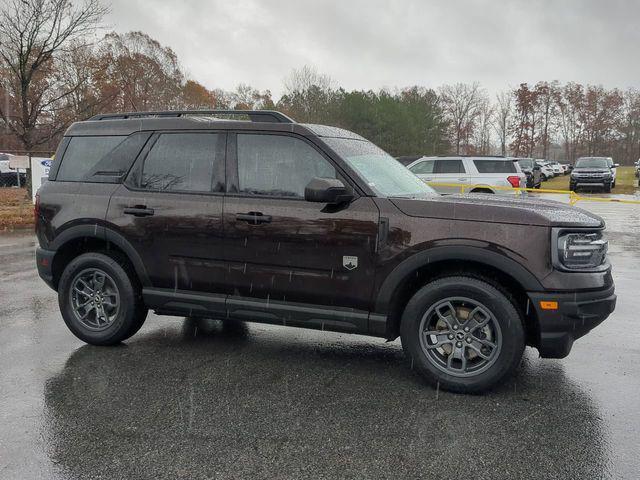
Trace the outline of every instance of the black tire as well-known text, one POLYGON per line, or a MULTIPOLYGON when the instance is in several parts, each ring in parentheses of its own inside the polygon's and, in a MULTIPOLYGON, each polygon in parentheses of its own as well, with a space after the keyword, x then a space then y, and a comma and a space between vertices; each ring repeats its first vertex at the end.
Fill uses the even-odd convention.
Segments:
POLYGON ((478 193, 489 194, 493 194, 495 193, 491 190, 486 188, 478 188, 470 191, 470 193, 478 193))
MULTIPOLYGON (((58 299, 60 308, 64 321, 73 334, 85 342, 94 345, 104 346, 117 344, 135 334, 144 324, 148 311, 143 302, 141 294, 141 287, 133 270, 127 260, 113 253, 102 253, 92 252, 80 255, 71 261, 64 270, 61 276, 58 287, 58 299), (72 289, 80 281, 85 283, 80 276, 85 272, 101 272, 105 274, 116 295, 117 308, 113 313, 113 318, 101 327, 87 325, 81 321, 76 311, 72 289)), ((81 292, 82 300, 89 298, 87 294, 81 292)))
POLYGON ((541 183, 539 183, 533 187, 536 189, 540 189, 541 187, 541 183))
POLYGON ((604 186, 604 193, 611 193, 612 187, 612 185, 610 184, 608 184, 604 186))
POLYGON ((570 183, 569 190, 575 192, 576 190, 576 185, 572 183, 570 183))
MULTIPOLYGON (((525 332, 521 314, 507 295, 491 284, 479 279, 465 276, 452 276, 437 279, 424 286, 411 298, 406 307, 401 320, 401 338, 403 348, 412 365, 430 384, 438 388, 459 393, 479 393, 494 387, 510 375, 520 363, 525 345, 525 332), (449 374, 446 366, 437 366, 437 362, 432 358, 439 353, 430 354, 423 346, 421 328, 432 309, 450 299, 460 299, 482 305, 489 314, 498 331, 495 342, 498 347, 492 359, 492 363, 486 362, 485 369, 469 373, 449 374)), ((471 354, 471 347, 464 344, 462 351, 471 354)), ((451 341, 451 351, 455 342, 451 341)), ((460 329, 457 334, 463 333, 460 329)), ((463 335, 476 335, 472 333, 463 335)))

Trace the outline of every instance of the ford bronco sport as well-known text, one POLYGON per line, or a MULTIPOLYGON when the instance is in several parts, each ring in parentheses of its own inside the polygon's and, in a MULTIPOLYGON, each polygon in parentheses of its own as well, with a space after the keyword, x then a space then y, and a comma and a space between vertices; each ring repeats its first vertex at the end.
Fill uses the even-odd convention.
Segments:
POLYGON ((575 341, 612 313, 616 302, 602 219, 580 209, 553 202, 482 195, 440 196, 384 151, 354 133, 334 127, 299 124, 279 112, 185 111, 101 115, 70 126, 59 146, 48 182, 41 187, 36 203, 37 267, 43 280, 58 292, 60 310, 69 329, 83 341, 96 345, 114 345, 138 332, 151 308, 158 314, 261 322, 378 336, 391 340, 399 337, 412 366, 434 385, 457 392, 478 392, 498 384, 519 365, 525 344, 536 348, 543 358, 566 357, 575 341))

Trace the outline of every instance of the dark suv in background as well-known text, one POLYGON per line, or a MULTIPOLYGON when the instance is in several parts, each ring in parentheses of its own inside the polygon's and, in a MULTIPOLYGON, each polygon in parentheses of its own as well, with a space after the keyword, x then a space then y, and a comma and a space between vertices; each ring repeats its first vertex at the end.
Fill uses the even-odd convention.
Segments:
POLYGON ((156 112, 104 115, 71 125, 59 147, 48 180, 37 196, 37 267, 42 278, 57 291, 63 319, 76 337, 95 345, 114 345, 137 333, 151 308, 159 314, 262 322, 370 335, 392 340, 399 336, 412 365, 431 383, 453 391, 478 392, 499 383, 519 364, 525 345, 535 346, 543 357, 566 357, 575 341, 612 313, 616 302, 602 219, 582 210, 550 202, 483 195, 441 197, 384 151, 352 132, 327 126, 298 124, 278 112, 156 112))
POLYGON ((574 167, 570 175, 570 191, 576 191, 579 189, 601 189, 606 193, 610 193, 614 184, 614 174, 610 166, 609 157, 582 157, 577 159, 574 167))

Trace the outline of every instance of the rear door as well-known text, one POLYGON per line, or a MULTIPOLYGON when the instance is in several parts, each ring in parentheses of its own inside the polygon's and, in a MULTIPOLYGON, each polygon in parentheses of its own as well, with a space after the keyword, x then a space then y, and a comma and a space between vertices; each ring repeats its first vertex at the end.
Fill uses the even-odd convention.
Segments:
POLYGON ((452 158, 450 159, 436 159, 434 169, 434 181, 441 184, 438 188, 441 193, 461 193, 461 187, 455 185, 465 185, 468 183, 469 177, 464 165, 462 158, 452 158))
POLYGON ((135 248, 142 259, 153 287, 175 291, 195 291, 218 293, 224 288, 224 265, 221 259, 222 235, 222 219, 226 133, 206 131, 164 132, 154 134, 139 156, 125 183, 112 196, 106 220, 135 248))
POLYGON ((304 201, 304 188, 313 177, 339 178, 348 186, 348 181, 328 156, 315 144, 303 137, 282 133, 239 133, 231 136, 228 157, 228 191, 225 197, 224 221, 225 243, 224 253, 229 266, 227 281, 230 297, 227 303, 231 316, 262 318, 284 323, 324 321, 331 322, 332 328, 365 331, 373 284, 379 212, 371 197, 357 196, 350 204, 337 207, 304 201))

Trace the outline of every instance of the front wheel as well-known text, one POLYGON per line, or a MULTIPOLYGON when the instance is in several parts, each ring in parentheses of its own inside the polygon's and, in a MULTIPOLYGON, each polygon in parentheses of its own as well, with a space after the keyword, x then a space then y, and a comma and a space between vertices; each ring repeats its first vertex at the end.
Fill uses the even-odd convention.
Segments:
POLYGON ((143 303, 135 274, 125 258, 92 252, 83 254, 72 260, 65 268, 60 279, 58 291, 58 299, 61 312, 66 325, 79 339, 94 345, 114 345, 130 337, 140 329, 147 317, 147 310, 143 303))
POLYGON ((401 326, 402 347, 414 366, 429 383, 438 388, 461 393, 478 393, 491 388, 502 381, 515 370, 521 359, 525 344, 525 336, 522 318, 512 301, 494 286, 482 280, 463 276, 453 276, 435 280, 420 289, 410 300, 403 314, 401 326))

